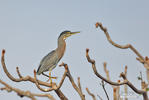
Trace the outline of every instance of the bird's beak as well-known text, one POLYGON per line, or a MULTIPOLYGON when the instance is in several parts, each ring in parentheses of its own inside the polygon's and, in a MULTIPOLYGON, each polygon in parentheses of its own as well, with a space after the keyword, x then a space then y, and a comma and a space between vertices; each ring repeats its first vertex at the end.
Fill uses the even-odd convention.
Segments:
POLYGON ((75 35, 73 34, 81 33, 79 31, 77 32, 71 32, 71 35, 75 35))

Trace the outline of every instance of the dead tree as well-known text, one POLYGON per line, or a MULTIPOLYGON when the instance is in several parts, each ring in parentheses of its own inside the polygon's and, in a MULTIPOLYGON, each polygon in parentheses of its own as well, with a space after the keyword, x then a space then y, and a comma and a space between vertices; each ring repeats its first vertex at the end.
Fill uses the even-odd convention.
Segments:
MULTIPOLYGON (((145 82, 145 81, 141 83, 142 90, 137 89, 127 78, 126 76, 126 72, 122 73, 124 72, 120 73, 120 77, 124 78, 123 79, 123 82, 114 82, 110 80, 109 79, 104 77, 99 73, 97 72, 96 67, 95 60, 91 59, 89 55, 89 49, 86 49, 86 57, 88 61, 88 62, 92 64, 92 68, 94 72, 94 73, 97 77, 101 79, 107 83, 113 86, 118 86, 125 85, 129 86, 132 90, 138 94, 141 94, 142 95, 144 100, 148 100, 147 90, 147 86, 148 86, 145 82)), ((136 59, 142 63, 146 69, 147 71, 147 76, 149 76, 149 60, 147 56, 144 60, 144 57, 130 44, 124 45, 120 45, 116 43, 111 39, 109 34, 106 28, 104 27, 103 26, 101 23, 98 22, 95 24, 97 29, 99 26, 100 28, 105 34, 107 38, 107 39, 109 42, 110 43, 114 46, 121 49, 128 49, 128 48, 132 50, 138 57, 136 59)), ((114 100, 118 100, 115 98, 116 96, 115 94, 114 100)), ((116 89, 113 90, 116 91, 116 89)))
POLYGON ((85 96, 82 91, 80 82, 80 78, 78 78, 78 85, 75 84, 77 83, 75 83, 71 74, 67 65, 68 64, 63 63, 58 66, 61 66, 59 67, 64 66, 65 70, 62 78, 61 79, 60 83, 58 85, 55 83, 50 84, 37 79, 36 75, 36 71, 34 69, 34 77, 29 76, 25 76, 25 77, 21 75, 21 74, 18 67, 16 69, 17 73, 19 78, 16 78, 11 75, 8 71, 6 66, 4 57, 5 53, 5 50, 2 50, 2 54, 1 61, 3 69, 5 73, 9 79, 15 82, 23 82, 28 81, 36 85, 38 89, 44 92, 44 93, 38 94, 34 93, 32 93, 29 91, 24 91, 20 89, 16 88, 13 87, 1 80, 0 79, 0 83, 4 85, 4 87, 0 89, 3 90, 5 90, 9 92, 13 91, 17 93, 19 97, 25 97, 23 96, 28 97, 32 99, 32 100, 36 100, 35 96, 40 97, 46 97, 50 99, 51 100, 55 100, 55 98, 51 95, 49 93, 45 93, 45 92, 55 91, 55 92, 61 100, 68 100, 68 99, 63 93, 60 89, 63 84, 64 81, 66 77, 67 76, 73 87, 79 95, 81 99, 81 100, 85 100, 85 96), (40 86, 44 86, 48 88, 45 89, 40 86))
MULTIPOLYGON (((58 83, 53 83, 51 84, 37 79, 36 74, 36 70, 33 71, 34 75, 34 77, 28 76, 30 75, 24 76, 22 76, 19 70, 19 67, 16 67, 16 71, 18 75, 18 78, 15 78, 8 70, 5 63, 5 50, 2 50, 1 62, 3 69, 3 70, 9 79, 15 82, 25 82, 27 81, 33 83, 37 88, 37 89, 41 90, 42 93, 39 94, 30 92, 31 91, 25 91, 14 87, 0 79, 0 83, 4 85, 4 87, 0 88, 0 90, 5 90, 9 92, 13 91, 17 93, 18 96, 23 97, 27 97, 31 99, 32 100, 36 100, 36 97, 46 97, 51 100, 55 100, 55 99, 50 93, 50 91, 54 91, 61 100, 68 100, 68 99, 61 90, 62 85, 63 85, 66 78, 67 77, 72 86, 78 94, 80 96, 81 100, 86 100, 85 97, 84 92, 83 94, 82 89, 80 81, 80 77, 78 77, 78 81, 77 84, 75 83, 73 78, 70 72, 69 68, 67 64, 63 63, 58 66, 62 67, 63 66, 65 70, 62 77, 60 82, 57 84, 58 83), (43 85, 44 87, 44 88, 42 87, 43 85)), ((89 63, 91 63, 93 71, 96 76, 102 80, 101 82, 101 86, 102 86, 108 100, 110 100, 110 99, 107 92, 105 87, 105 83, 107 83, 111 85, 113 89, 113 100, 121 100, 119 92, 120 88, 120 86, 124 86, 124 90, 127 95, 127 91, 128 93, 127 87, 129 87, 136 93, 142 95, 144 100, 149 100, 148 97, 147 92, 149 81, 149 58, 147 57, 144 58, 131 44, 121 45, 118 44, 113 41, 112 40, 107 30, 102 24, 97 22, 96 24, 96 28, 100 27, 100 28, 104 33, 106 36, 108 41, 114 46, 121 49, 131 49, 137 56, 136 60, 137 59, 140 63, 142 63, 146 71, 147 76, 148 84, 142 79, 141 80, 141 85, 142 89, 140 90, 135 87, 127 78, 127 66, 125 66, 125 68, 124 72, 120 73, 120 77, 124 79, 123 80, 122 83, 119 79, 117 82, 113 82, 110 78, 109 72, 107 68, 107 63, 105 63, 103 64, 105 73, 106 73, 106 78, 104 77, 97 71, 96 66, 95 60, 91 59, 89 55, 89 49, 86 49, 86 57, 89 63)), ((88 88, 86 88, 87 93, 91 96, 93 100, 96 100, 96 96, 91 92, 90 92, 88 88)), ((100 97, 102 96, 96 95, 98 96, 100 100, 104 100, 100 97)), ((127 96, 126 98, 125 96, 125 100, 128 100, 127 96)))

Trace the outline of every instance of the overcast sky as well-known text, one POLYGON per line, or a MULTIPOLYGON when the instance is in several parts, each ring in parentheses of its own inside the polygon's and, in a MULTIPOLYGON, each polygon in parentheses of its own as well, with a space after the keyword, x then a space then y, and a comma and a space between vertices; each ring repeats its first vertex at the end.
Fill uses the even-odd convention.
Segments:
MULTIPOLYGON (((0 50, 5 49, 6 51, 6 61, 7 67, 9 71, 13 75, 17 77, 15 66, 19 66, 20 71, 24 76, 28 75, 33 76, 33 70, 38 68, 41 59, 49 52, 57 47, 57 39, 59 35, 62 31, 68 30, 73 31, 81 31, 81 33, 70 37, 66 40, 67 44, 66 51, 64 56, 59 63, 64 62, 68 64, 69 68, 74 79, 77 84, 77 77, 81 77, 81 82, 82 88, 87 100, 91 100, 91 98, 86 92, 85 88, 88 87, 90 91, 96 95, 100 95, 105 100, 106 97, 102 88, 100 85, 101 80, 96 77, 93 73, 91 66, 87 61, 85 56, 85 52, 86 48, 90 48, 90 56, 96 60, 97 69, 104 77, 106 76, 103 69, 103 62, 107 61, 108 65, 107 67, 110 72, 110 76, 112 81, 116 81, 120 79, 119 76, 120 72, 124 71, 125 65, 128 65, 128 79, 140 90, 140 81, 137 80, 137 76, 139 76, 140 71, 142 71, 144 80, 146 80, 145 70, 143 66, 136 59, 136 55, 130 50, 124 50, 113 47, 107 40, 103 32, 99 29, 94 28, 97 21, 102 22, 105 27, 107 27, 108 31, 110 35, 113 40, 120 44, 125 44, 129 43, 133 45, 143 56, 149 56, 149 49, 148 45, 149 41, 149 12, 148 14, 149 6, 149 0, 72 0, 5 0, 0 0, 0 50)), ((28 90, 35 93, 43 93, 37 89, 35 85, 28 82, 15 83, 8 79, 2 69, 0 64, 0 79, 15 87, 25 90, 28 90)), ((71 100, 79 100, 80 98, 68 80, 66 79, 61 89, 64 94, 71 100)), ((0 98, 3 100, 7 100, 11 98, 13 100, 30 100, 26 97, 22 98, 18 97, 16 93, 8 93, 5 91, 0 91, 0 98)), ((59 83, 60 80, 64 71, 64 69, 57 66, 52 72, 52 76, 56 76, 59 78, 55 82, 59 83)), ((107 84, 106 89, 111 99, 112 97, 112 90, 111 86, 107 84)), ((41 75, 37 78, 45 81, 48 79, 41 75)), ((49 93, 59 100, 54 91, 49 93)), ((140 96, 134 99, 136 100, 140 100, 143 98, 140 96)), ((37 98, 43 100, 47 100, 47 98, 37 98)), ((123 88, 122 86, 120 93, 123 93, 123 88)), ((132 92, 131 88, 128 92, 132 92)), ((0 87, 4 87, 1 85, 0 83, 0 87)))

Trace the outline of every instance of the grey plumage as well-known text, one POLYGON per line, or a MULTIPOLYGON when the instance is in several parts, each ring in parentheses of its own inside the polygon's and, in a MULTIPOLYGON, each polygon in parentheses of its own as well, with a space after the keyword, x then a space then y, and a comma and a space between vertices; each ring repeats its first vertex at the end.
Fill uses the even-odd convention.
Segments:
POLYGON ((51 70, 56 67, 57 63, 57 61, 56 60, 52 60, 56 58, 52 58, 57 56, 53 56, 56 55, 56 51, 54 50, 52 51, 44 57, 41 61, 37 71, 37 74, 40 75, 41 73, 49 70, 50 67, 51 69, 51 70), (51 57, 52 55, 53 57, 51 57))
POLYGON ((74 34, 78 33, 80 32, 75 32, 66 31, 62 32, 58 38, 58 47, 54 50, 52 51, 48 54, 42 59, 38 68, 37 73, 39 75, 44 72, 49 71, 47 70, 51 71, 55 68, 62 57, 63 57, 65 50, 66 45, 65 40, 66 38, 74 34))

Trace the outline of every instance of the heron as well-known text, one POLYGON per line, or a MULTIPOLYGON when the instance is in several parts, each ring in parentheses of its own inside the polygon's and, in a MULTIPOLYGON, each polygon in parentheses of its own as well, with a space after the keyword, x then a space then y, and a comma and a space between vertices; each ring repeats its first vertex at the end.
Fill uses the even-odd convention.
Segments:
POLYGON ((63 56, 65 52, 66 44, 65 40, 70 36, 76 34, 81 32, 78 32, 64 31, 59 35, 58 40, 58 45, 56 49, 54 50, 53 50, 45 56, 43 58, 41 61, 37 70, 37 75, 40 75, 41 74, 45 76, 49 77, 50 82, 52 85, 52 78, 55 79, 58 77, 51 77, 51 71, 56 67, 58 63, 61 59, 63 56), (45 72, 46 72, 49 71, 49 76, 44 73, 45 72))

